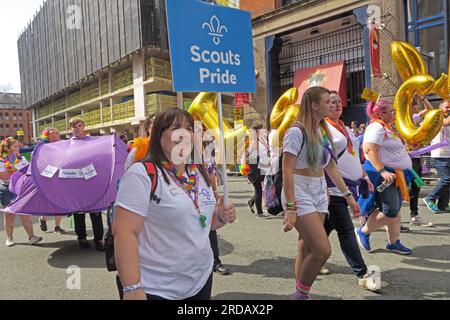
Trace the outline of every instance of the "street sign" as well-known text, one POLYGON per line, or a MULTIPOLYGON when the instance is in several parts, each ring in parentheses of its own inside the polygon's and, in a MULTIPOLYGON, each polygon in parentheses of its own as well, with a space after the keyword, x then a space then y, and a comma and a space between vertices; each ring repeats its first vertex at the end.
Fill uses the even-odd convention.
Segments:
POLYGON ((189 92, 256 92, 251 16, 250 12, 211 4, 197 0, 166 0, 166 7, 174 91, 189 92))

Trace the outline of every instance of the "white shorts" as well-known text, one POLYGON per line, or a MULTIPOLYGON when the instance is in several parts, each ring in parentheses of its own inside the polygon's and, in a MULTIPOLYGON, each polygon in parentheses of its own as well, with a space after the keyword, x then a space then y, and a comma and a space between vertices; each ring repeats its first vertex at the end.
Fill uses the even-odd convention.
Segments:
MULTIPOLYGON (((296 175, 294 175, 294 187, 297 210, 297 216, 302 216, 316 212, 318 213, 329 214, 328 208, 329 204, 327 189, 327 185, 325 177, 311 177, 296 175)), ((286 211, 286 199, 283 187, 282 196, 282 206, 286 211)))

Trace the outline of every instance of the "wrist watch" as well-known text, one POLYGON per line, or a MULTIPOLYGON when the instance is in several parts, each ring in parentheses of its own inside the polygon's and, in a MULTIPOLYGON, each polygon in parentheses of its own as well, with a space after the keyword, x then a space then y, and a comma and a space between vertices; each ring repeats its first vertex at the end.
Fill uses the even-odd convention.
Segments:
POLYGON ((344 194, 344 198, 346 198, 353 197, 353 196, 352 192, 348 191, 344 194))

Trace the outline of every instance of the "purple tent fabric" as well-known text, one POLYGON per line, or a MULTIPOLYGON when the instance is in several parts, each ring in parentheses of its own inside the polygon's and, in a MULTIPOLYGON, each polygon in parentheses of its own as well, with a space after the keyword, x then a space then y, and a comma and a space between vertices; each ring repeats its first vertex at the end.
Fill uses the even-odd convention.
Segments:
POLYGON ((91 137, 81 140, 67 140, 49 144, 41 144, 36 147, 32 157, 32 162, 28 170, 24 168, 13 175, 10 188, 17 196, 10 205, 3 211, 10 213, 52 216, 57 215, 65 215, 77 212, 97 212, 105 210, 115 201, 118 183, 124 172, 124 166, 127 155, 127 146, 115 135, 102 137, 91 137), (94 166, 97 175, 88 180, 82 177, 74 179, 60 178, 59 175, 62 169, 79 170, 90 166, 94 166), (42 175, 42 172, 49 166, 55 167, 59 170, 50 178, 42 175))

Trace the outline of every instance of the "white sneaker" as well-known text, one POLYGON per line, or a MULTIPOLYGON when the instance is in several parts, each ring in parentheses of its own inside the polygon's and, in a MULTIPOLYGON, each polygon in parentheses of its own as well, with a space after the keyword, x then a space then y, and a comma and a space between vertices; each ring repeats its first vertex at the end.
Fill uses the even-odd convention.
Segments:
POLYGON ((43 240, 43 238, 42 237, 38 237, 34 235, 30 238, 29 239, 29 244, 31 245, 35 245, 43 240))
POLYGON ((13 238, 7 238, 6 242, 6 246, 8 247, 12 247, 15 246, 15 242, 14 242, 13 238))
POLYGON ((411 222, 410 223, 411 225, 415 225, 425 227, 432 227, 434 223, 428 222, 425 220, 419 215, 416 216, 411 218, 411 222))
POLYGON ((358 285, 362 288, 370 291, 375 292, 381 289, 381 285, 379 284, 374 276, 373 277, 374 273, 370 274, 366 274, 363 278, 358 279, 358 285))
POLYGON ((322 275, 330 275, 331 273, 330 269, 325 266, 324 266, 320 269, 319 274, 322 275))

